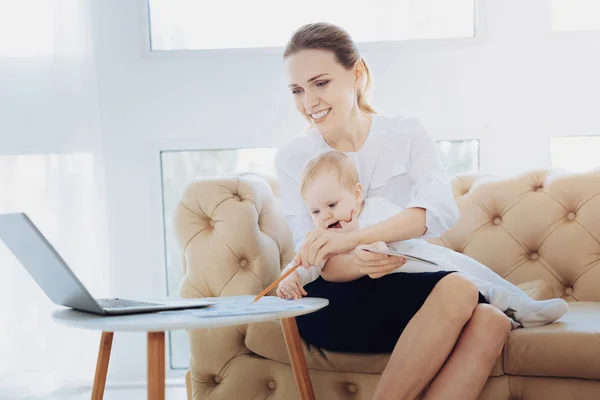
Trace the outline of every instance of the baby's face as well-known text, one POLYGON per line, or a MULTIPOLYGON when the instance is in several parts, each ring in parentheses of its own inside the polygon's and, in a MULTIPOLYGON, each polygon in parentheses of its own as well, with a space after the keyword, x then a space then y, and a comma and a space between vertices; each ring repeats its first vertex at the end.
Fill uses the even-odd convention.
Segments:
POLYGON ((358 216, 363 199, 362 190, 362 186, 358 182, 354 191, 349 190, 341 185, 336 175, 329 172, 316 177, 305 190, 304 195, 304 200, 315 227, 331 231, 340 232, 350 232, 358 229, 358 216))

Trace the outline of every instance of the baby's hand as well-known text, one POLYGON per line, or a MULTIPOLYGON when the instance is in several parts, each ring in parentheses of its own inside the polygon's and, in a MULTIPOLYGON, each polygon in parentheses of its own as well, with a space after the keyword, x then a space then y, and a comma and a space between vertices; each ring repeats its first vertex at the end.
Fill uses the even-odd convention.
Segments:
POLYGON ((301 285, 299 274, 295 271, 280 282, 276 292, 278 296, 284 299, 298 299, 308 294, 301 285))

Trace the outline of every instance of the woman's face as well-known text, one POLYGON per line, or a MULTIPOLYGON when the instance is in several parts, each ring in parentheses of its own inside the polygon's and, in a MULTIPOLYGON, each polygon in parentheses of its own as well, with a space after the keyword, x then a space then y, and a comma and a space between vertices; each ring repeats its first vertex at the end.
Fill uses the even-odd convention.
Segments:
POLYGON ((294 99, 297 110, 314 124, 317 129, 322 135, 340 127, 357 107, 356 91, 358 86, 357 75, 354 69, 348 70, 338 63, 333 52, 322 50, 304 50, 290 56, 285 60, 289 81, 289 88, 294 99))

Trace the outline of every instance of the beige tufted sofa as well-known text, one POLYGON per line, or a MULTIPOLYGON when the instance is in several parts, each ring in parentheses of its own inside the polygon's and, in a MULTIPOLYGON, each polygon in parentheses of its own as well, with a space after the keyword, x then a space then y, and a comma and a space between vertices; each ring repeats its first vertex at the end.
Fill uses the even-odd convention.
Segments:
MULTIPOLYGON (((560 174, 556 172, 540 171, 504 179, 481 176, 460 176, 453 179, 453 191, 461 212, 458 223, 434 243, 462 252, 482 262, 536 298, 562 297, 570 302, 570 311, 558 323, 538 328, 513 330, 480 398, 487 400, 525 399, 530 400, 600 399, 600 170, 583 174, 560 174)), ((203 297, 257 294, 278 276, 281 268, 293 257, 291 233, 281 212, 277 181, 252 174, 242 174, 237 176, 194 180, 187 186, 175 211, 175 228, 182 250, 182 258, 185 275, 180 287, 182 297, 203 297)), ((217 329, 190 331, 191 365, 188 375, 188 398, 193 399, 259 399, 290 400, 298 397, 280 324, 273 322, 217 329)), ((330 352, 304 344, 305 351, 316 398, 328 400, 343 399, 368 400, 388 359, 388 355, 355 355, 330 352)))

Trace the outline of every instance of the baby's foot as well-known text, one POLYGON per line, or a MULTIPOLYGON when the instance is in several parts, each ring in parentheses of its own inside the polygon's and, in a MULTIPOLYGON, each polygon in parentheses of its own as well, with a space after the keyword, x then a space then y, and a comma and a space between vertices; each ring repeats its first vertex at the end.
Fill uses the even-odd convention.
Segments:
POLYGON ((540 301, 536 301, 532 300, 524 304, 522 304, 519 310, 514 312, 514 319, 520 323, 525 328, 542 326, 554 322, 564 315, 568 310, 568 304, 565 300, 558 298, 540 301))

